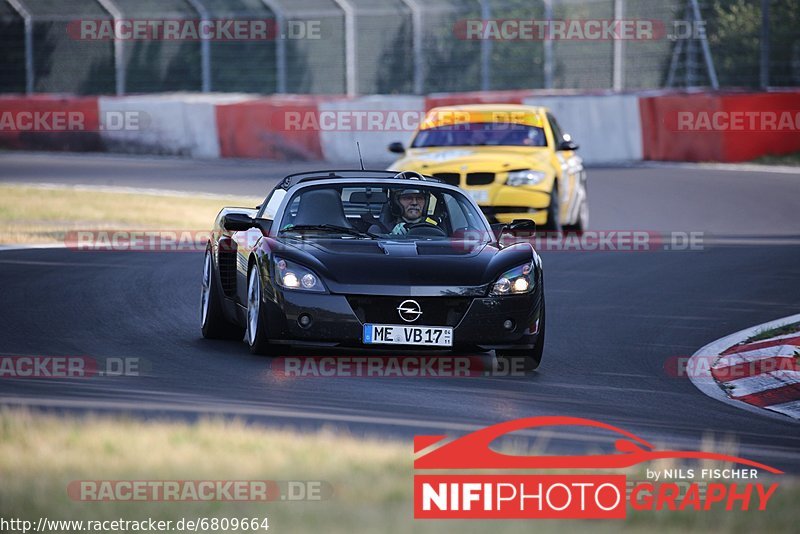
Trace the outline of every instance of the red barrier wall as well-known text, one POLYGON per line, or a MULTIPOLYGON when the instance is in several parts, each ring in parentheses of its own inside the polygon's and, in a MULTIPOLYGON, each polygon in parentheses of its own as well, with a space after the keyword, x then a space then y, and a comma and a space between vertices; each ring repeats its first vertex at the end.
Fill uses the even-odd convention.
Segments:
POLYGON ((100 134, 98 98, 94 97, 73 97, 46 95, 18 96, 0 97, 0 146, 11 149, 26 149, 60 151, 99 151, 104 149, 100 134))
POLYGON ((739 162, 751 160, 764 155, 779 155, 800 151, 800 92, 774 93, 727 94, 721 93, 671 95, 640 98, 640 110, 642 122, 643 154, 645 160, 739 162))
POLYGON ((733 130, 725 132, 724 139, 725 161, 735 162, 751 160, 764 155, 782 155, 800 151, 800 92, 788 92, 784 93, 765 93, 746 95, 727 95, 722 97, 722 106, 724 111, 730 114, 738 113, 742 115, 755 112, 759 114, 754 121, 755 129, 750 129, 749 118, 745 117, 746 130, 733 130), (775 116, 776 121, 774 126, 768 122, 775 116))
POLYGON ((312 128, 293 128, 294 121, 299 115, 301 123, 310 114, 317 117, 319 97, 309 96, 286 96, 262 98, 239 103, 216 106, 216 114, 221 156, 229 158, 247 158, 281 160, 323 160, 319 132, 312 128))

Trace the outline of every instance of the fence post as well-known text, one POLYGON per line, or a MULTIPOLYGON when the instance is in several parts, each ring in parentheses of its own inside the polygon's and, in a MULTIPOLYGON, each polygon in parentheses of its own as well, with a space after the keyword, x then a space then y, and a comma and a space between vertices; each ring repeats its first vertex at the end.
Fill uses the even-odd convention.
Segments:
MULTIPOLYGON (((613 87, 614 91, 621 91, 624 87, 624 54, 625 42, 617 35, 613 42, 613 87)), ((624 0, 614 0, 614 12, 613 16, 618 25, 625 16, 625 5, 624 0)))
MULTIPOLYGON (((701 32, 700 37, 701 46, 708 74, 712 88, 716 90, 719 88, 718 79, 711 55, 706 33, 705 31, 705 27, 698 24, 697 27, 699 32, 701 32)), ((697 0, 690 0, 692 8, 694 22, 701 22, 702 18, 697 0)))
POLYGON ((766 89, 769 85, 769 73, 770 35, 770 13, 769 0, 761 0, 761 16, 760 53, 760 87, 766 89))
MULTIPOLYGON (((544 62, 543 66, 544 72, 544 88, 548 89, 552 89, 554 84, 553 42, 549 30, 546 34, 542 36, 543 42, 543 48, 544 62)), ((544 12, 544 20, 550 22, 553 20, 553 13, 552 0, 543 0, 544 12)))
MULTIPOLYGON (((201 62, 202 92, 206 93, 210 92, 212 88, 211 73, 211 57, 210 40, 200 35, 201 43, 201 62)), ((187 0, 190 5, 196 10, 201 19, 201 27, 209 27, 211 23, 209 12, 199 0, 187 0)))
POLYGON ((412 46, 414 62, 413 73, 413 90, 415 94, 421 95, 424 91, 424 62, 423 39, 423 17, 421 5, 415 0, 402 0, 404 4, 408 7, 412 15, 412 46))
POLYGON ((333 0, 344 12, 345 22, 345 28, 346 94, 349 96, 357 96, 358 90, 357 42, 355 12, 355 7, 351 4, 349 0, 333 0))
POLYGON ((126 71, 124 49, 124 41, 117 38, 117 31, 119 23, 124 17, 122 11, 114 4, 113 0, 97 0, 100 5, 111 15, 114 23, 114 55, 116 86, 116 95, 123 96, 126 92, 126 71))
POLYGON ((22 3, 20 0, 8 0, 13 9, 15 9, 22 18, 24 22, 25 40, 25 60, 26 82, 26 94, 30 95, 34 93, 35 82, 33 34, 33 18, 30 12, 22 3))
POLYGON ((272 12, 275 17, 276 62, 276 93, 282 94, 287 92, 287 72, 286 49, 286 36, 282 32, 286 31, 286 18, 280 7, 272 0, 262 0, 263 5, 272 12))
MULTIPOLYGON (((491 65, 492 40, 484 38, 480 40, 481 58, 481 91, 490 91, 491 65)), ((480 0, 481 8, 481 17, 486 25, 491 17, 491 11, 490 0, 480 0)))

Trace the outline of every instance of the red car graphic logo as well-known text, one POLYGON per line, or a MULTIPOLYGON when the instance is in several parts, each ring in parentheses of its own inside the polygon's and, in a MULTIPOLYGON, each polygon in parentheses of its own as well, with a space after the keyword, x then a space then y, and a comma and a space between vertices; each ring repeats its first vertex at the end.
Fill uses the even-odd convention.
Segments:
MULTIPOLYGON (((443 444, 415 459, 414 469, 605 469, 624 468, 659 459, 694 459, 713 460, 740 464, 764 470, 776 474, 783 474, 780 470, 757 462, 738 457, 710 452, 671 450, 657 450, 653 445, 631 433, 611 425, 584 418, 557 416, 540 416, 509 421, 490 426, 443 444), (490 444, 503 435, 519 430, 555 426, 581 426, 609 430, 622 436, 614 442, 616 453, 598 455, 526 456, 504 454, 490 449, 490 444)), ((414 450, 416 454, 446 439, 445 434, 414 437, 414 450)))

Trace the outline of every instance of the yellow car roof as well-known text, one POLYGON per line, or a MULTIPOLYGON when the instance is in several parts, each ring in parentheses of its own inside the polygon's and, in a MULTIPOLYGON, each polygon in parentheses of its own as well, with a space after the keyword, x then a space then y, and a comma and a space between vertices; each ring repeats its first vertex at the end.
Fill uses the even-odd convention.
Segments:
POLYGON ((424 121, 420 126, 421 130, 455 124, 478 123, 505 123, 520 124, 541 127, 543 126, 543 117, 547 110, 543 107, 509 104, 472 104, 468 105, 445 106, 433 108, 427 113, 424 121))

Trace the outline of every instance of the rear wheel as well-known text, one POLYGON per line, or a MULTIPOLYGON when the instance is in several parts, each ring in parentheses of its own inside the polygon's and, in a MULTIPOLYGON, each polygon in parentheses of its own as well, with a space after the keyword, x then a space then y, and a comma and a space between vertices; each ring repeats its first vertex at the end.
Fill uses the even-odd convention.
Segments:
POLYGON ((267 326, 262 307, 261 277, 256 262, 250 268, 248 279, 247 304, 247 324, 245 338, 249 346, 251 353, 255 354, 270 355, 276 355, 277 351, 276 346, 269 343, 268 332, 267 326))
POLYGON ((543 301, 542 306, 542 313, 539 323, 537 339, 533 349, 522 349, 496 350, 496 357, 500 360, 504 360, 509 363, 512 370, 521 369, 525 371, 532 371, 537 369, 541 363, 543 353, 545 338, 545 307, 543 301))
POLYGON ((225 319, 222 308, 222 297, 215 281, 211 248, 207 248, 205 255, 201 291, 201 308, 200 313, 202 336, 208 339, 236 339, 241 340, 244 334, 244 328, 229 322, 225 319))

